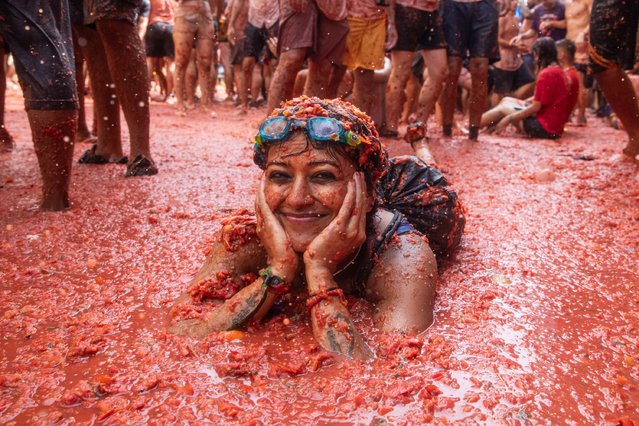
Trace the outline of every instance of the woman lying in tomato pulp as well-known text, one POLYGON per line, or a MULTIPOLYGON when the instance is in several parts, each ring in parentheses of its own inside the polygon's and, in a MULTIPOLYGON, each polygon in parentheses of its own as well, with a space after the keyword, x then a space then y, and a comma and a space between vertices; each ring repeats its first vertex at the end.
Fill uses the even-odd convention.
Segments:
POLYGON ((293 293, 304 295, 314 337, 324 349, 356 358, 371 358, 372 351, 358 333, 347 308, 344 293, 362 296, 375 306, 375 319, 384 331, 421 332, 432 324, 437 271, 436 258, 428 242, 400 213, 381 207, 376 196, 376 187, 388 170, 389 161, 371 119, 347 101, 300 97, 285 103, 261 124, 254 146, 254 162, 264 170, 255 201, 255 218, 243 214, 222 221, 221 238, 214 245, 203 267, 194 279, 190 289, 177 300, 170 332, 195 336, 241 327, 248 319, 259 320, 265 316, 277 300, 293 293), (196 318, 182 315, 186 306, 192 306, 206 296, 225 300, 213 310, 196 318))

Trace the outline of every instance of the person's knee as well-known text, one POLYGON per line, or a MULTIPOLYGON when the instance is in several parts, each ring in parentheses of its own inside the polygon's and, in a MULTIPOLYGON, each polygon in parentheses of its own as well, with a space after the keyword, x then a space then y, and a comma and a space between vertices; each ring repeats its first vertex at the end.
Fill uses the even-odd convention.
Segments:
POLYGON ((429 78, 432 79, 433 83, 438 84, 442 84, 450 79, 450 74, 448 66, 445 64, 438 68, 429 71, 429 78))
POLYGON ((486 83, 488 76, 488 68, 489 70, 488 60, 483 58, 473 58, 470 62, 470 66, 469 70, 471 74, 472 79, 474 84, 481 83, 486 83))

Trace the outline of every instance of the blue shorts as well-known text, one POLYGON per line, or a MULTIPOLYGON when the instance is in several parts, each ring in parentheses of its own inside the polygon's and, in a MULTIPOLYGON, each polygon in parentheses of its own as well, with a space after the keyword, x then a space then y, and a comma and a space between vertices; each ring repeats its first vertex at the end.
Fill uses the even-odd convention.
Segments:
POLYGON ((460 2, 452 0, 443 0, 443 9, 444 31, 448 48, 448 56, 454 56, 476 58, 488 58, 491 63, 499 60, 498 37, 498 9, 496 0, 481 0, 474 2, 460 2))
POLYGON ((15 66, 25 98, 25 109, 30 110, 64 110, 79 109, 76 86, 73 47, 67 0, 1 0, 0 5, 0 14, 4 19, 3 36, 14 58, 15 66))

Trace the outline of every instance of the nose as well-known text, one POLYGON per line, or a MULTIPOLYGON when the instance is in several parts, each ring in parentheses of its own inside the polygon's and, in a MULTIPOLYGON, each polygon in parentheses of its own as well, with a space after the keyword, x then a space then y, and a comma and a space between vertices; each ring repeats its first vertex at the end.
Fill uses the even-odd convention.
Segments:
POLYGON ((288 205, 295 210, 302 210, 306 207, 313 204, 314 200, 310 186, 305 178, 300 176, 295 178, 286 199, 288 205))

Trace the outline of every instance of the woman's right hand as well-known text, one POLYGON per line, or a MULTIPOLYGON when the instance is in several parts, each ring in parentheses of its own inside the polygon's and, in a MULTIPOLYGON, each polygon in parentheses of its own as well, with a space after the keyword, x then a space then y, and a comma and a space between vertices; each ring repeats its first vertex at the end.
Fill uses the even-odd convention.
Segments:
POLYGON ((299 256, 293 251, 288 235, 277 218, 271 210, 267 203, 264 191, 266 175, 263 175, 257 194, 255 206, 257 224, 256 231, 262 245, 265 249, 272 272, 290 284, 299 270, 299 256))

